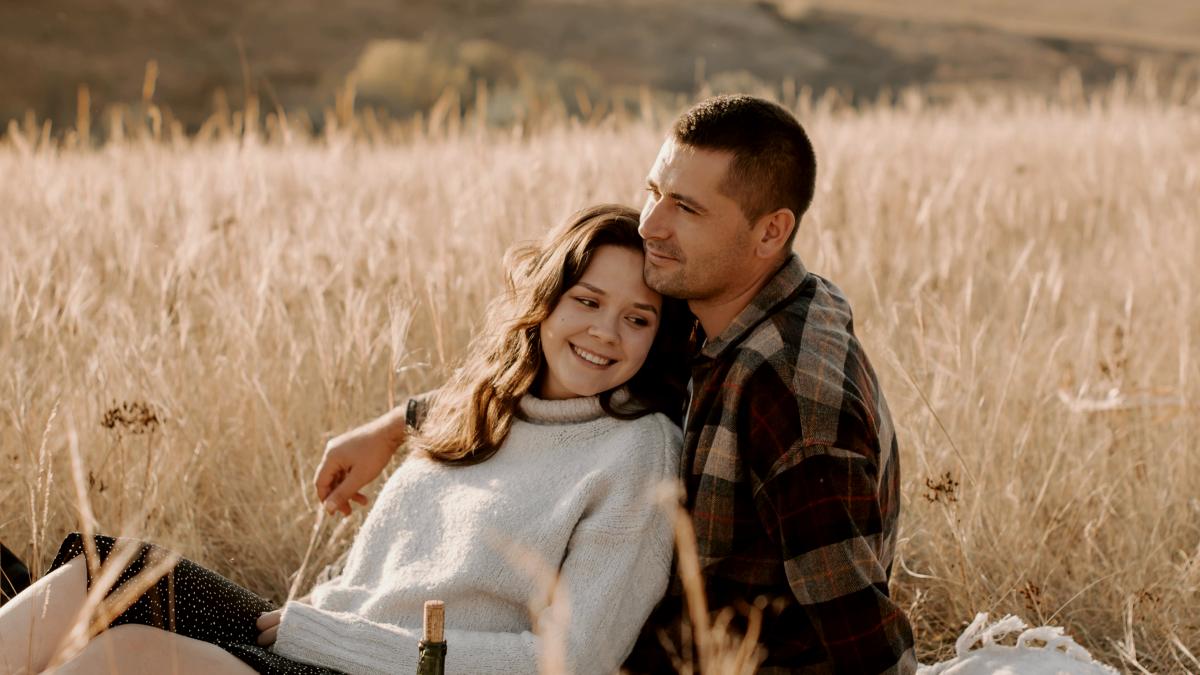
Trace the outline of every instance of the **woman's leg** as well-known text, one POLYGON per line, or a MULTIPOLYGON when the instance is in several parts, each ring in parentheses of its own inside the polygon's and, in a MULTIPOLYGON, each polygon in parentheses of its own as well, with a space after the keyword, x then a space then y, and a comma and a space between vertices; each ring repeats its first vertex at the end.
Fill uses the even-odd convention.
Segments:
POLYGON ((45 671, 45 675, 111 675, 116 672, 125 675, 207 675, 215 673, 235 675, 254 675, 255 671, 236 657, 216 645, 144 625, 128 624, 109 629, 97 636, 75 657, 56 669, 45 671))
POLYGON ((43 577, 0 608, 0 673, 39 673, 51 659, 56 648, 74 625, 85 600, 87 591, 87 579, 84 559, 79 557, 43 577))

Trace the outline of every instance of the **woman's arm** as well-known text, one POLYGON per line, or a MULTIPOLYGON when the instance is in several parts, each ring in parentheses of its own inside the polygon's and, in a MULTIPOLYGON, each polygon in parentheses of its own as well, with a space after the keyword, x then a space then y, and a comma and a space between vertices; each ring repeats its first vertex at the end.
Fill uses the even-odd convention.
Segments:
MULTIPOLYGON (((302 603, 289 602, 285 607, 273 650, 289 658, 346 672, 367 675, 391 675, 416 671, 420 631, 371 621, 354 614, 321 610, 302 603)), ((468 675, 491 672, 506 673, 537 673, 538 638, 530 632, 514 633, 484 632, 447 629, 444 634, 447 644, 446 673, 468 675)))
MULTIPOLYGON (((447 607, 447 673, 564 671, 579 674, 616 672, 633 645, 643 624, 667 586, 674 541, 669 512, 654 498, 661 483, 675 478, 681 432, 663 418, 656 416, 643 427, 646 433, 626 451, 627 459, 611 467, 595 488, 596 499, 574 530, 552 591, 534 614, 534 631, 512 633, 453 630, 454 607, 447 607)), ((321 610, 302 603, 286 604, 274 650, 291 658, 353 673, 387 673, 415 671, 419 630, 370 621, 354 614, 321 610)), ((496 555, 519 559, 520 552, 503 550, 496 555)), ((546 576, 554 574, 552 563, 546 576)))
MULTIPOLYGON (((536 632, 488 632, 447 629, 446 674, 565 672, 581 675, 615 673, 630 650, 648 614, 667 588, 671 551, 671 529, 664 511, 654 507, 625 512, 633 518, 622 523, 590 521, 575 532, 549 602, 536 616, 536 632)), ((368 620, 355 614, 322 610, 294 600, 285 606, 273 650, 287 657, 351 673, 387 675, 394 673, 415 672, 420 631, 368 620)), ((453 607, 447 617, 453 622, 453 607)))

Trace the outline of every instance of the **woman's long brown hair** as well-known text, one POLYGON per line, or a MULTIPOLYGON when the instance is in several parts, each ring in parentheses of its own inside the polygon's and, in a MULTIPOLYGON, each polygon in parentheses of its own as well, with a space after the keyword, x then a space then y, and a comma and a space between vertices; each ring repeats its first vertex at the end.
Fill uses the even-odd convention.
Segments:
MULTIPOLYGON (((506 290, 488 306, 484 325, 469 347, 462 364, 435 396, 419 433, 414 435, 415 446, 443 463, 476 464, 493 456, 508 435, 521 398, 535 385, 545 366, 538 330, 565 293, 580 280, 597 248, 608 245, 642 252, 637 211, 621 205, 605 204, 582 209, 549 233, 540 245, 522 245, 509 250, 505 257, 506 290)), ((605 413, 624 420, 659 411, 678 423, 682 414, 688 374, 687 357, 694 321, 684 302, 664 297, 661 317, 655 339, 642 368, 624 385, 630 393, 630 402, 614 407, 611 390, 598 395, 605 413)))

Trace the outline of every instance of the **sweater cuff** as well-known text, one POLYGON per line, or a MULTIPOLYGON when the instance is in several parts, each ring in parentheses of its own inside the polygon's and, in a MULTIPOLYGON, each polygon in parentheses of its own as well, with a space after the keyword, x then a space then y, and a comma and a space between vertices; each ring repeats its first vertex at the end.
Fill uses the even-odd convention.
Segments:
POLYGON ((419 636, 414 632, 395 626, 384 626, 366 621, 355 614, 320 610, 301 602, 291 601, 285 605, 273 651, 291 659, 347 672, 375 675, 389 675, 399 672, 415 672, 418 652, 419 636))

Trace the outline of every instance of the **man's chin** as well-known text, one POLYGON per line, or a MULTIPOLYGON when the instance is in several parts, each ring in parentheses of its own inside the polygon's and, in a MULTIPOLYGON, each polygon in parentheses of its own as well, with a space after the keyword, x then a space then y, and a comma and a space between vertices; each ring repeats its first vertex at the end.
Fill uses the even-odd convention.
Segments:
POLYGON ((664 296, 681 299, 687 299, 688 295, 686 287, 678 275, 671 275, 665 274, 660 270, 647 265, 644 269, 644 280, 647 286, 664 296))

